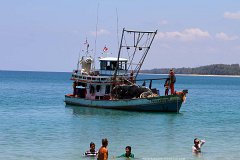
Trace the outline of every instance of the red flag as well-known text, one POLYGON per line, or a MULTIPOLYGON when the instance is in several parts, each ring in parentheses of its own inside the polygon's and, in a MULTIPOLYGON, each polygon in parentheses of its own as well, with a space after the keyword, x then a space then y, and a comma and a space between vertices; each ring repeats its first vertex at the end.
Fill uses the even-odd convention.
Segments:
POLYGON ((107 52, 108 50, 109 49, 105 46, 103 49, 104 52, 107 52))

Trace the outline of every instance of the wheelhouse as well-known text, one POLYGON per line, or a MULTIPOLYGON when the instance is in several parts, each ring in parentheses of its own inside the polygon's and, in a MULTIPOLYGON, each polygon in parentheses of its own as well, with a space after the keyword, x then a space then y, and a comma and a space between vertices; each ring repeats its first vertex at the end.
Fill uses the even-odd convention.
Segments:
MULTIPOLYGON (((113 75, 117 66, 117 60, 118 58, 114 57, 104 57, 106 58, 101 58, 99 59, 100 63, 100 75, 104 75, 111 76, 113 75)), ((128 60, 123 58, 119 58, 119 64, 118 62, 119 65, 117 69, 117 75, 127 75, 127 62, 128 60)))

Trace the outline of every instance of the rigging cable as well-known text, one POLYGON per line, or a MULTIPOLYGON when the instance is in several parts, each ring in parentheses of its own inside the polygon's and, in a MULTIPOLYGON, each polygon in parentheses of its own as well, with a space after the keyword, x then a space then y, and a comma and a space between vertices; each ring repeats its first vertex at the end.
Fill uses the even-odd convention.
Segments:
POLYGON ((98 2, 97 11, 97 16, 96 29, 95 42, 95 48, 93 60, 93 68, 95 71, 95 59, 96 51, 97 43, 97 39, 98 25, 98 14, 99 8, 99 4, 98 2))
MULTIPOLYGON (((134 49, 133 56, 131 60, 130 64, 132 64, 134 58, 139 44, 144 35, 144 33, 140 34, 142 33, 138 32, 137 38, 135 38, 135 34, 137 33, 134 33, 134 49), (136 43, 135 44, 135 39, 136 39, 136 43)), ((139 65, 139 62, 136 66, 135 70, 136 70, 138 65, 139 65)))
MULTIPOLYGON (((128 54, 128 59, 130 60, 132 55, 130 55, 129 50, 130 49, 126 49, 128 54)), ((128 48, 126 38, 124 35, 123 39, 124 37, 125 46, 127 46, 128 48)), ((130 66, 132 71, 132 65, 130 61, 128 68, 126 69, 129 70, 130 66)))

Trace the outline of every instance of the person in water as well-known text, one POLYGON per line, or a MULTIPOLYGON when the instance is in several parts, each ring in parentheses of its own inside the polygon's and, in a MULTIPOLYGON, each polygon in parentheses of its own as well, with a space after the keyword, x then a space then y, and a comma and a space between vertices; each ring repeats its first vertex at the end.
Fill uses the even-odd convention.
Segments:
POLYGON ((194 146, 192 146, 192 152, 197 153, 201 153, 201 148, 202 146, 205 142, 205 140, 200 140, 197 138, 195 138, 194 141, 194 146))
POLYGON ((129 158, 134 158, 134 154, 132 153, 131 152, 131 146, 126 146, 125 151, 127 152, 119 156, 116 157, 118 158, 124 157, 129 158))
POLYGON ((85 156, 97 156, 98 152, 98 151, 95 150, 95 145, 92 141, 90 144, 90 149, 89 150, 85 152, 85 156))
POLYGON ((103 139, 102 140, 102 145, 98 152, 98 156, 97 160, 107 160, 108 158, 108 152, 107 145, 108 147, 108 142, 107 138, 103 139))

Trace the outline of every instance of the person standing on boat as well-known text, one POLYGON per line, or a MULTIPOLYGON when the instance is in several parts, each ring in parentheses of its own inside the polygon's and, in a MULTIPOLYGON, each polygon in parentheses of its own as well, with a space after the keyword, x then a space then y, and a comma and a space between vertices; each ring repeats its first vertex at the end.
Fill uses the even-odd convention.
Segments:
POLYGON ((135 72, 131 71, 130 76, 130 82, 134 83, 134 73, 135 72))
POLYGON ((77 82, 75 80, 73 83, 73 96, 77 95, 77 90, 76 85, 77 87, 77 82))
POLYGON ((107 148, 108 142, 107 138, 103 139, 102 140, 102 145, 98 152, 98 156, 97 160, 107 160, 108 158, 108 149, 107 148))
POLYGON ((175 73, 174 73, 173 69, 170 69, 169 76, 169 82, 171 91, 171 95, 173 95, 175 91, 174 88, 174 84, 176 81, 175 73))
POLYGON ((167 96, 169 91, 169 78, 167 78, 164 85, 165 89, 165 96, 167 96))
POLYGON ((192 146, 192 152, 197 153, 201 153, 201 148, 202 146, 205 142, 205 140, 200 140, 197 138, 195 138, 194 141, 194 146, 192 146))

